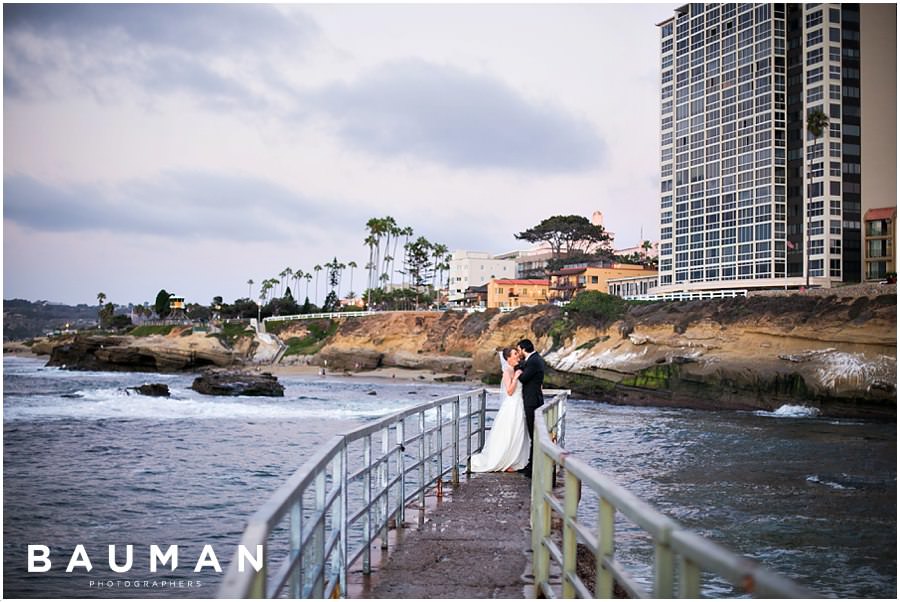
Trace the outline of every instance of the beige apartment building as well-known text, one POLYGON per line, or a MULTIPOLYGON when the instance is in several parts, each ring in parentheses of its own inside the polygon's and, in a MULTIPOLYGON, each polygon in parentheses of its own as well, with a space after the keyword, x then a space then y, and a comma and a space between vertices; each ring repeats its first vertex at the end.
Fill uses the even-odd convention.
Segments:
POLYGON ((550 300, 568 301, 581 291, 590 290, 597 291, 609 294, 609 280, 625 278, 642 277, 656 278, 657 270, 648 269, 641 265, 623 264, 616 263, 608 267, 588 266, 575 266, 564 268, 550 274, 550 300))
POLYGON ((896 207, 869 209, 865 215, 864 231, 865 235, 864 254, 864 278, 869 281, 884 279, 888 273, 896 273, 896 207))
POLYGON ((524 279, 492 279, 487 285, 487 308, 514 308, 533 305, 548 303, 548 291, 550 284, 550 280, 524 279))

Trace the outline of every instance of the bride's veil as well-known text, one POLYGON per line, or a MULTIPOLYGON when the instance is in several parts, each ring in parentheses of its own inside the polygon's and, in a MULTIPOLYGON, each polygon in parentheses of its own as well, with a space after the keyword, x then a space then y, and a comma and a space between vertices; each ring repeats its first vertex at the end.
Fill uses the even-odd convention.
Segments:
POLYGON ((500 361, 501 369, 502 372, 506 372, 506 371, 509 366, 509 364, 503 355, 503 350, 502 350, 498 352, 498 353, 500 361))

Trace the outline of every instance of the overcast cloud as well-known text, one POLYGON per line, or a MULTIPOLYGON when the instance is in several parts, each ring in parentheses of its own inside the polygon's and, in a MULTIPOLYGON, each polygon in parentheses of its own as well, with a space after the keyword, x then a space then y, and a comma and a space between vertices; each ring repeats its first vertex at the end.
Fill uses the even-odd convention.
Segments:
POLYGON ((4 17, 4 296, 89 303, 102 288, 114 302, 145 301, 170 282, 182 282, 180 293, 204 302, 218 293, 228 299, 246 295, 246 279, 263 280, 288 267, 309 269, 333 258, 365 264, 364 224, 370 217, 391 215, 420 234, 455 249, 501 252, 521 246, 512 235, 553 214, 602 211, 621 248, 656 235, 658 73, 655 23, 669 15, 675 5, 141 5, 5 4, 4 17), (204 256, 157 266, 143 254, 164 244, 185 248, 204 256), (63 256, 68 270, 65 280, 34 276, 58 270, 63 256), (140 280, 127 273, 135 264, 144 266, 140 280))

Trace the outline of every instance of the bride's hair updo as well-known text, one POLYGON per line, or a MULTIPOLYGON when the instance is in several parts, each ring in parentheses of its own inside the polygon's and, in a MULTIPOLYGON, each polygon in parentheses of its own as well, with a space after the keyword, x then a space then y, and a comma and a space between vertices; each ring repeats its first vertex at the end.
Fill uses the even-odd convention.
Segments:
POLYGON ((503 358, 507 360, 508 360, 513 352, 513 348, 504 348, 502 351, 503 358))

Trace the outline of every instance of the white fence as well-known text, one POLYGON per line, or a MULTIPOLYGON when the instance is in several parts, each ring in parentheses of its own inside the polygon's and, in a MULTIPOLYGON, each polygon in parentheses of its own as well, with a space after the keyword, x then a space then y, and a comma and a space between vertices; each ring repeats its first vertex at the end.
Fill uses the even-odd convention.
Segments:
POLYGON ((748 289, 727 289, 729 290, 706 291, 680 292, 663 294, 633 295, 622 297, 627 300, 652 301, 677 301, 707 299, 713 299, 743 297, 747 296, 748 289))

